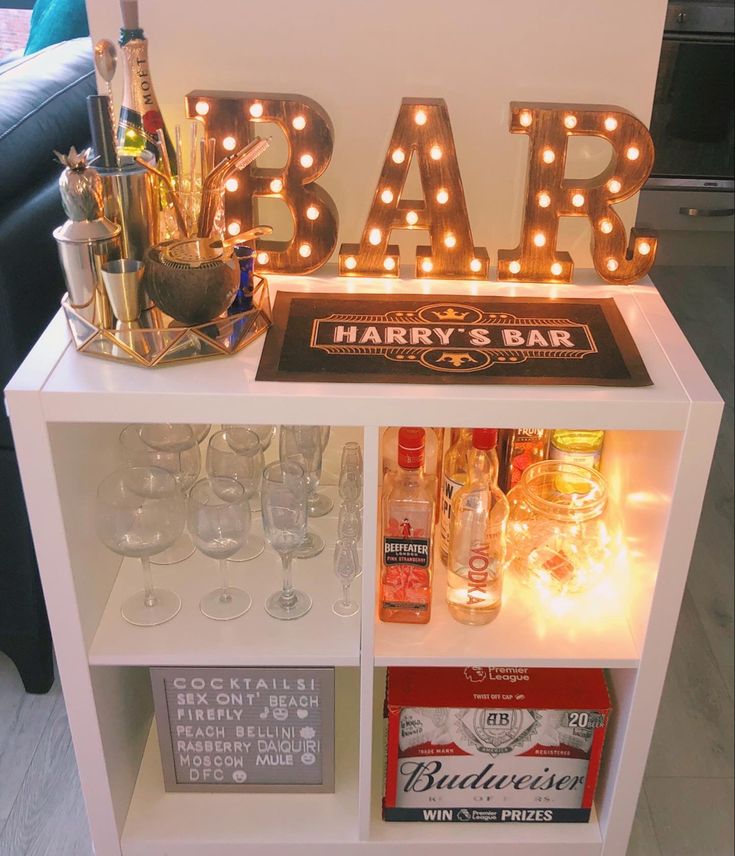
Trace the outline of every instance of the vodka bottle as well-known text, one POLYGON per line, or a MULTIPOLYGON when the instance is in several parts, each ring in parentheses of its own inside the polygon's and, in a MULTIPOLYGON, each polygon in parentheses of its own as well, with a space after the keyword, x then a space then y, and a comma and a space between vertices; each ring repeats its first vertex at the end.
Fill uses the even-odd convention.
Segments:
POLYGON ((509 510, 508 502, 498 486, 497 430, 493 429, 474 429, 466 483, 453 496, 447 576, 447 602, 450 613, 456 620, 469 625, 486 624, 496 617, 501 607, 503 567, 506 549, 506 526, 509 510))
POLYGON ((472 429, 456 429, 452 429, 453 434, 456 438, 445 454, 443 463, 440 502, 439 537, 441 558, 446 566, 448 558, 449 539, 452 498, 457 489, 465 483, 467 471, 468 454, 472 446, 472 429))
POLYGON ((394 477, 383 485, 381 579, 379 616, 383 622, 426 623, 430 620, 432 585, 432 528, 434 520, 434 498, 433 485, 423 472, 425 452, 425 431, 421 428, 401 428, 398 433, 397 471, 394 477))

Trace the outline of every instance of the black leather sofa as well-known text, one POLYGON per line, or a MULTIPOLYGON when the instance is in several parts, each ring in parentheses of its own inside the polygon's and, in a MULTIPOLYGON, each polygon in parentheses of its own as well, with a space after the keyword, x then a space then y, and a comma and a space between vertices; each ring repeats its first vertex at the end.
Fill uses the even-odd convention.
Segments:
MULTIPOLYGON (((88 144, 89 135, 85 97, 96 91, 91 40, 76 39, 0 64, 0 390, 5 386, 59 306, 64 284, 52 230, 66 219, 59 199, 58 180, 61 168, 54 160, 52 149, 66 152, 74 144, 78 149, 88 144)), ((51 687, 54 675, 51 639, 9 423, 4 408, 0 408, 0 649, 14 661, 28 692, 43 693, 51 687)))

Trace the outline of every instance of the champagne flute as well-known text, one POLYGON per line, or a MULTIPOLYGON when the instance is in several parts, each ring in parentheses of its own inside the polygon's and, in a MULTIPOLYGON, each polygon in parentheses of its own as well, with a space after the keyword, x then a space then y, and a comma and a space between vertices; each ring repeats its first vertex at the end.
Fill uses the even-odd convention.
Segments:
MULTIPOLYGON (((251 498, 259 493, 264 465, 264 460, 260 442, 256 434, 247 428, 238 433, 237 449, 242 451, 234 451, 229 431, 218 431, 210 437, 206 458, 206 470, 210 477, 223 477, 233 479, 242 485, 249 506, 251 498)), ((251 532, 247 537, 243 547, 231 557, 231 561, 249 561, 261 555, 266 547, 263 537, 251 532)))
POLYGON ((336 542, 333 560, 334 571, 342 586, 342 597, 337 599, 333 605, 333 612, 339 616, 346 617, 356 614, 359 610, 359 605, 350 599, 350 586, 360 570, 360 565, 356 542, 352 539, 341 539, 336 542))
POLYGON ((341 461, 341 472, 347 470, 354 470, 360 473, 363 473, 363 462, 362 451, 359 443, 355 442, 346 442, 342 448, 341 461))
MULTIPOLYGON (((304 470, 307 490, 307 512, 312 516, 309 500, 316 495, 321 467, 321 441, 319 426, 281 426, 279 442, 280 460, 285 461, 289 460, 298 464, 304 470)), ((295 553, 296 558, 311 558, 320 554, 324 549, 325 544, 321 536, 309 528, 304 541, 295 553)), ((321 497, 327 501, 327 510, 331 510, 332 502, 328 497, 321 497)))
POLYGON ((185 519, 185 501, 171 473, 158 467, 125 467, 107 476, 98 486, 95 513, 96 532, 102 543, 115 553, 141 559, 145 588, 124 601, 121 608, 122 617, 131 624, 138 626, 154 626, 172 619, 181 609, 181 600, 174 591, 154 587, 149 557, 161 552, 174 543, 183 531, 185 519))
POLYGON ((267 540, 281 558, 283 570, 283 589, 271 595, 266 602, 266 610, 271 616, 283 620, 296 619, 306 614, 313 604, 309 595, 293 588, 291 565, 296 551, 306 537, 307 527, 307 490, 304 470, 297 462, 287 460, 274 463, 266 467, 263 474, 262 499, 262 509, 264 529, 267 540))
POLYGON ((216 620, 230 620, 245 614, 252 604, 251 596, 243 590, 229 585, 227 562, 245 544, 250 524, 250 511, 244 487, 233 479, 223 478, 206 478, 198 481, 191 489, 188 500, 187 520, 190 532, 198 549, 206 555, 219 561, 221 586, 205 595, 200 602, 200 610, 207 617, 216 620))
MULTIPOLYGON (((123 429, 119 438, 123 461, 132 466, 157 466, 172 473, 180 490, 184 496, 198 478, 201 461, 200 451, 191 427, 187 425, 150 425, 130 424, 123 429), (162 448, 156 448, 146 443, 142 435, 145 428, 147 437, 162 448)), ((183 533, 170 548, 151 559, 152 563, 164 565, 179 563, 194 554, 195 548, 188 534, 183 533)))

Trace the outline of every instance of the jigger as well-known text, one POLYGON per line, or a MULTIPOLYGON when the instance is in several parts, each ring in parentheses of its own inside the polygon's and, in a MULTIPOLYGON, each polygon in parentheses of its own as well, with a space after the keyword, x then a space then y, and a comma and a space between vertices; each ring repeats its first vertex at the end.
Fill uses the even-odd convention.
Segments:
MULTIPOLYGON (((124 258, 105 263, 101 269, 101 275, 112 310, 117 320, 115 327, 115 339, 130 350, 145 357, 150 353, 152 345, 148 340, 149 334, 140 332, 142 329, 138 319, 144 306, 145 295, 142 283, 144 263, 136 259, 124 258)), ((119 346, 113 344, 113 351, 119 346)))
POLYGON ((134 259, 124 258, 107 262, 102 266, 101 274, 113 312, 119 322, 129 323, 137 320, 141 312, 142 294, 142 280, 144 269, 144 262, 134 259))

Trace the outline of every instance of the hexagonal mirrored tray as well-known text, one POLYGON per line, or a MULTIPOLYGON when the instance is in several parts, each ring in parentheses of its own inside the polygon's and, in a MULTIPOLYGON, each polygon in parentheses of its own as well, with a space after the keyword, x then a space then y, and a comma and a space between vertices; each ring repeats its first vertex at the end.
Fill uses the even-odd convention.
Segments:
POLYGON ((87 355, 148 367, 157 367, 185 361, 230 355, 238 352, 267 330, 271 323, 271 308, 267 279, 255 275, 252 310, 242 312, 224 313, 208 323, 188 327, 183 326, 155 307, 144 312, 136 322, 128 323, 118 322, 115 329, 103 329, 95 324, 94 301, 84 308, 70 305, 67 294, 63 297, 62 304, 76 349, 87 355))

